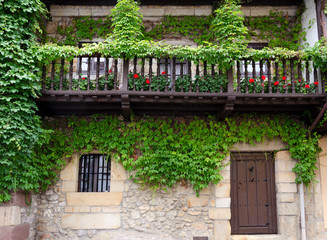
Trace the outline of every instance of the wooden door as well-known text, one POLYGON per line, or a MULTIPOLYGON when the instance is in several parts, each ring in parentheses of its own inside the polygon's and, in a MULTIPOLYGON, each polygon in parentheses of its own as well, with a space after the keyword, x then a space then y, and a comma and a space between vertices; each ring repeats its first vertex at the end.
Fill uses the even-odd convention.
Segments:
POLYGON ((277 233, 276 201, 275 182, 275 174, 274 165, 272 161, 272 153, 238 153, 231 153, 231 190, 232 212, 231 224, 232 228, 232 234, 258 234, 277 233))

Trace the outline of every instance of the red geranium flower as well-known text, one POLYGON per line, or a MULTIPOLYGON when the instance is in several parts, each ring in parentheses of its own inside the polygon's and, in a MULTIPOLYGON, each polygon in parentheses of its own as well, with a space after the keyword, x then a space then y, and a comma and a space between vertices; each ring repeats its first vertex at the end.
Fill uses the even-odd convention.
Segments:
POLYGON ((112 73, 112 70, 109 70, 109 73, 112 73))
POLYGON ((315 81, 317 82, 314 82, 314 85, 319 85, 319 82, 315 81))
POLYGON ((284 86, 283 84, 283 88, 286 88, 285 84, 284 86))
POLYGON ((264 75, 260 78, 263 80, 267 79, 266 78, 264 75))
POLYGON ((288 83, 288 87, 289 86, 292 84, 288 83))
POLYGON ((134 74, 134 78, 139 78, 139 75, 138 74, 134 74))
POLYGON ((147 77, 146 80, 146 84, 150 84, 150 81, 147 77))
POLYGON ((283 80, 285 81, 286 80, 286 76, 283 76, 282 79, 283 80))
MULTIPOLYGON (((299 79, 298 82, 301 82, 301 79, 299 79)), ((295 82, 296 82, 296 81, 295 80, 295 82)))
POLYGON ((83 80, 87 79, 83 77, 82 80, 83 80))
POLYGON ((164 71, 163 70, 162 75, 165 75, 167 73, 164 71))
POLYGON ((249 81, 250 83, 254 83, 254 79, 252 78, 250 78, 249 81))
POLYGON ((261 86, 264 87, 264 84, 262 82, 261 86))
POLYGON ((275 86, 279 84, 279 82, 277 81, 275 82, 274 83, 275 86))
POLYGON ((306 83, 305 88, 310 88, 310 86, 311 85, 307 84, 306 83))

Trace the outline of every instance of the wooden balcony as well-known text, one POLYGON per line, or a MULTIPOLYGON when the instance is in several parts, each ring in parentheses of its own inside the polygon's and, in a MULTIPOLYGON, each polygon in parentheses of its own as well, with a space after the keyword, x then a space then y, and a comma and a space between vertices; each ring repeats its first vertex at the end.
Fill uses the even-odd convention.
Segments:
POLYGON ((272 59, 263 60, 256 62, 251 59, 244 59, 236 61, 234 66, 228 69, 215 65, 209 65, 205 62, 196 63, 191 61, 180 62, 175 59, 157 59, 151 57, 131 60, 117 59, 97 55, 93 56, 80 56, 68 62, 64 59, 54 61, 48 66, 44 66, 42 89, 42 96, 37 100, 41 115, 53 116, 74 114, 79 115, 86 115, 98 113, 112 113, 123 114, 124 118, 129 118, 132 112, 137 115, 147 114, 164 115, 194 115, 217 114, 223 118, 233 111, 242 112, 254 111, 267 112, 284 112, 297 114, 307 110, 314 112, 320 107, 325 100, 325 87, 318 70, 314 68, 311 61, 301 61, 297 59, 278 60, 272 59))

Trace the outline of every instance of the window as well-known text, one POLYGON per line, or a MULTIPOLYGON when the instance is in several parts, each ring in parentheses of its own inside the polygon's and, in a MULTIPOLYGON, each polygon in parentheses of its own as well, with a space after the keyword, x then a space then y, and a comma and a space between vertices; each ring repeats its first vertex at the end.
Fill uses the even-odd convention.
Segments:
MULTIPOLYGON (((175 63, 175 75, 177 80, 177 77, 181 76, 181 67, 183 64, 183 74, 184 76, 188 74, 188 62, 186 61, 185 60, 182 64, 180 61, 176 60, 175 63)), ((167 59, 167 67, 168 71, 167 72, 168 78, 170 78, 172 77, 173 67, 173 60, 171 59, 167 59)), ((162 73, 166 68, 166 60, 164 59, 160 59, 160 73, 162 73)))
POLYGON ((111 162, 109 158, 108 161, 106 156, 99 154, 88 154, 80 156, 79 165, 79 169, 78 192, 110 192, 111 168, 111 162))
POLYGON ((232 234, 268 234, 277 233, 276 193, 275 186, 274 165, 272 159, 272 153, 265 153, 261 152, 251 153, 238 153, 231 153, 231 201, 232 205, 231 230, 232 234))
MULTIPOLYGON (((79 59, 78 62, 81 59, 82 64, 81 65, 81 74, 86 75, 88 72, 88 57, 84 57, 82 58, 77 58, 79 59)), ((90 73, 91 75, 95 75, 96 74, 97 62, 97 58, 95 57, 91 57, 90 60, 90 73)), ((99 67, 99 73, 100 75, 104 75, 105 73, 105 69, 106 63, 105 58, 101 57, 100 59, 99 57, 100 62, 99 67)), ((91 42, 80 42, 79 45, 80 48, 84 46, 87 43, 93 43, 91 42)))

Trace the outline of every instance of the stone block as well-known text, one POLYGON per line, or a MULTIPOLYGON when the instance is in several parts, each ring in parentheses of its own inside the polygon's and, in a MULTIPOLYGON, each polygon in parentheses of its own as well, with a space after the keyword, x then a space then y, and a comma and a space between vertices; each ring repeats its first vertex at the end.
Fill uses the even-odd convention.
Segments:
POLYGON ((66 197, 67 199, 67 205, 72 206, 118 206, 121 204, 122 198, 122 193, 103 192, 95 193, 82 193, 78 192, 72 193, 74 192, 69 192, 66 197))
POLYGON ((65 207, 65 212, 81 213, 91 212, 90 211, 90 207, 75 207, 67 206, 69 207, 65 207))
POLYGON ((211 14, 212 10, 211 6, 209 7, 195 8, 195 13, 194 11, 195 16, 207 16, 211 14))
POLYGON ((100 207, 92 207, 91 210, 91 212, 101 212, 102 210, 102 208, 100 207))
POLYGON ((110 184, 110 192, 124 192, 124 181, 111 181, 110 184))
POLYGON ((277 186, 277 192, 280 193, 296 193, 297 191, 297 187, 296 183, 278 183, 277 186))
POLYGON ((46 30, 47 34, 56 34, 57 32, 58 22, 48 22, 46 28, 46 30))
POLYGON ((192 224, 192 229, 198 231, 206 231, 208 229, 208 225, 206 223, 202 222, 197 222, 192 224))
POLYGON ((232 150, 243 151, 273 151, 285 148, 285 144, 280 140, 278 139, 274 139, 276 140, 270 140, 272 141, 266 140, 265 142, 261 143, 257 143, 254 145, 249 144, 245 143, 237 143, 233 145, 232 150))
POLYGON ((111 179, 112 181, 119 180, 126 180, 127 178, 126 171, 123 166, 119 163, 115 161, 112 160, 111 165, 111 179))
POLYGON ((15 206, 26 207, 26 201, 29 202, 31 201, 32 194, 30 193, 25 193, 24 191, 20 190, 16 191, 18 192, 11 192, 11 196, 12 196, 10 201, 3 203, 0 204, 0 207, 15 206))
POLYGON ((74 229, 116 229, 120 228, 121 224, 121 218, 120 214, 116 213, 104 213, 100 214, 65 214, 62 216, 61 223, 63 228, 74 229))
POLYGON ((230 222, 225 220, 226 221, 215 221, 214 224, 214 239, 217 240, 228 240, 230 238, 231 230, 230 222))
POLYGON ((209 196, 205 196, 201 195, 203 196, 200 195, 199 197, 193 196, 188 198, 188 207, 203 207, 208 205, 209 200, 209 196))
POLYGON ((88 16, 92 14, 92 11, 90 7, 83 7, 79 6, 78 8, 79 14, 79 16, 88 16))
POLYGON ((280 172, 276 173, 276 182, 279 183, 294 183, 295 181, 296 176, 294 172, 280 172))
POLYGON ((210 186, 206 188, 205 188, 200 191, 200 195, 202 194, 206 194, 204 195, 209 194, 210 194, 211 189, 210 186))
POLYGON ((230 183, 230 175, 231 175, 229 170, 223 170, 219 173, 221 174, 223 178, 220 182, 221 183, 230 183))
POLYGON ((72 181, 77 181, 78 177, 78 162, 79 162, 78 158, 78 154, 74 154, 71 160, 67 165, 60 173, 60 178, 61 180, 72 181))
POLYGON ((218 183, 215 188, 215 195, 216 197, 225 198, 229 198, 230 196, 230 190, 231 186, 230 183, 218 183))
POLYGON ((29 235, 29 224, 20 224, 22 225, 15 226, 9 227, 11 226, 1 227, 0 228, 0 239, 7 240, 24 240, 28 239, 29 235))
POLYGON ((300 231, 298 231, 300 222, 300 218, 296 216, 279 216, 278 219, 279 233, 282 235, 287 236, 287 239, 300 239, 300 235, 299 237, 297 233, 300 231))
POLYGON ((230 208, 231 206, 231 198, 218 198, 217 197, 215 206, 218 208, 230 208))
POLYGON ((77 190, 77 181, 63 181, 62 184, 62 192, 76 192, 77 190))
POLYGON ((165 15, 180 16, 194 16, 195 12, 195 9, 192 7, 172 7, 168 8, 165 8, 165 15))
POLYGON ((278 215, 299 215, 300 213, 300 209, 296 201, 292 203, 279 203, 277 209, 278 215))
POLYGON ((111 13, 111 9, 112 11, 113 7, 106 6, 103 6, 101 7, 94 7, 90 10, 92 10, 92 16, 107 16, 111 13))
POLYGON ((280 160, 289 161, 291 158, 290 152, 288 151, 280 151, 276 152, 275 156, 275 160, 277 161, 280 160))
POLYGON ((209 210, 209 218, 217 220, 229 220, 231 217, 231 212, 230 208, 219 208, 221 209, 216 208, 212 208, 210 209, 209 210))
POLYGON ((0 226, 6 226, 19 225, 21 222, 21 216, 20 207, 16 206, 11 206, 9 207, 0 207, 0 226))
POLYGON ((278 194, 277 201, 282 202, 293 202, 295 201, 295 197, 294 193, 281 193, 283 194, 278 194))
POLYGON ((103 207, 102 210, 103 212, 110 213, 120 213, 121 211, 121 207, 103 207))
POLYGON ((63 6, 56 5, 52 5, 51 4, 50 9, 51 16, 55 17, 59 17, 68 16, 66 17, 73 16, 78 16, 79 14, 78 8, 73 7, 75 6, 70 6, 68 5, 63 7, 63 6))
POLYGON ((160 17, 165 15, 165 9, 161 7, 141 7, 140 12, 143 16, 144 17, 160 17))

